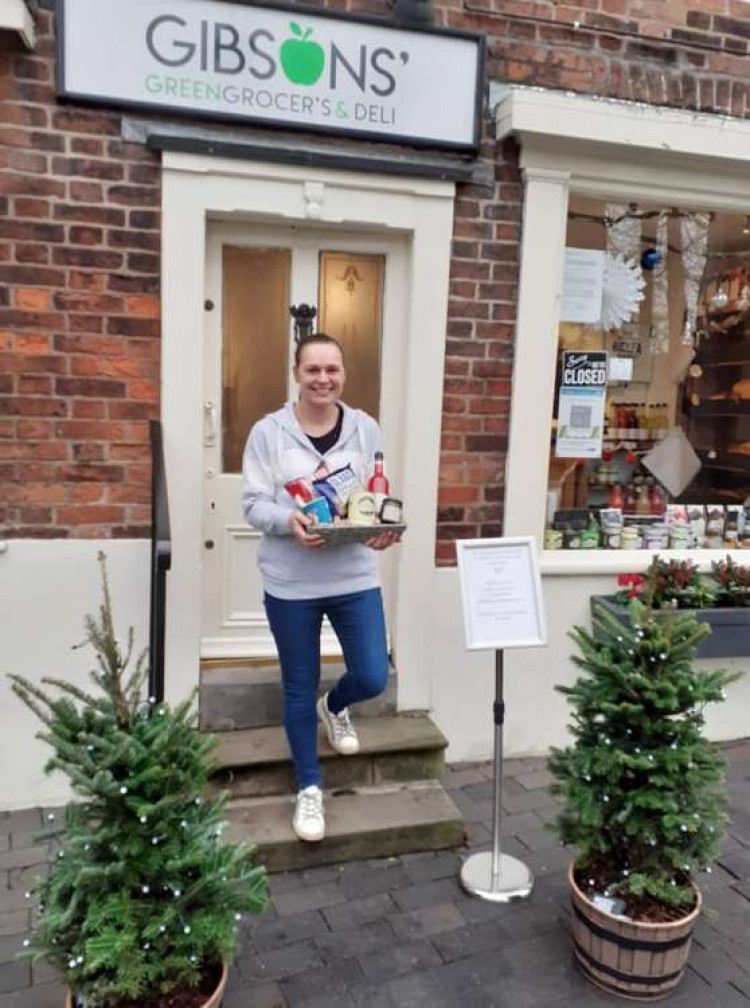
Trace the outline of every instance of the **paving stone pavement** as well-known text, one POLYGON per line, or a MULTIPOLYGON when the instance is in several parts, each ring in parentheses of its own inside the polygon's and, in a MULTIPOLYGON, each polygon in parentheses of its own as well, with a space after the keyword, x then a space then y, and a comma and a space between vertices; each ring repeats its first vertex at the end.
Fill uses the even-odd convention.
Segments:
MULTIPOLYGON (((545 788, 550 780, 543 759, 508 759, 505 766, 503 850, 523 858, 536 875, 536 885, 530 900, 503 908, 465 895, 457 882, 458 866, 468 850, 488 844, 491 834, 492 764, 451 765, 443 781, 467 819, 467 845, 462 851, 409 855, 285 873, 271 877, 272 907, 262 916, 243 924, 239 951, 231 972, 224 1008, 547 1008, 610 1008, 619 1002, 588 984, 573 965, 568 932, 568 902, 565 873, 569 855, 544 828, 556 809, 545 788)), ((728 744, 731 825, 720 860, 713 872, 700 878, 707 906, 698 925, 685 980, 668 1002, 674 1008, 750 1008, 750 741, 728 744)), ((34 838, 50 810, 35 809, 0 814, 0 1008, 63 1008, 64 992, 53 972, 14 960, 30 921, 23 893, 31 878, 43 871, 49 851, 34 838)))

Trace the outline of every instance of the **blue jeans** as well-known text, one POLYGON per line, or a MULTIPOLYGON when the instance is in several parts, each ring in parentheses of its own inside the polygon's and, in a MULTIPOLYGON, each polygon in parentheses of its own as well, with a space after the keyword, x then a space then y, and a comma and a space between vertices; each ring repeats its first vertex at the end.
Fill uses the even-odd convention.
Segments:
POLYGON ((320 637, 323 615, 328 616, 341 645, 347 670, 328 696, 329 709, 336 714, 354 703, 376 696, 383 691, 387 683, 388 661, 384 614, 380 589, 376 588, 344 595, 306 600, 282 600, 265 593, 264 604, 279 655, 284 693, 284 725, 290 746, 299 788, 321 784, 322 780, 317 756, 317 726, 316 703, 320 674, 320 637))

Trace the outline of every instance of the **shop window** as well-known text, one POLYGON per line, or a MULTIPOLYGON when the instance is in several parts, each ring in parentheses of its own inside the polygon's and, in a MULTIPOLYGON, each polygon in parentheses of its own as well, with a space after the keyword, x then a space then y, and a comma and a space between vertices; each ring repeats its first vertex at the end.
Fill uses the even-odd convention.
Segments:
POLYGON ((286 398, 288 366, 290 281, 291 254, 289 250, 226 246, 223 250, 223 306, 222 419, 223 471, 229 473, 240 471, 247 433, 255 422, 278 407, 286 398))
POLYGON ((339 340, 344 349, 347 373, 345 399, 353 407, 362 409, 375 418, 379 416, 380 386, 380 370, 384 257, 379 255, 365 255, 325 251, 320 253, 319 287, 319 329, 339 340))
POLYGON ((745 503, 750 504, 750 217, 639 205, 619 206, 572 196, 567 230, 566 271, 560 316, 557 376, 551 440, 545 548, 727 548, 750 545, 750 507, 745 521, 745 503))

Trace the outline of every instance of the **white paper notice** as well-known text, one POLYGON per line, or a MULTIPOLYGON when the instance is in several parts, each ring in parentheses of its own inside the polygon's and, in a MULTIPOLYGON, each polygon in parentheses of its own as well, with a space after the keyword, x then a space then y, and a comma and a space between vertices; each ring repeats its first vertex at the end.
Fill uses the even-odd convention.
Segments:
POLYGON ((532 551, 527 544, 489 544, 472 546, 462 554, 462 575, 464 580, 467 646, 477 648, 500 648, 543 643, 544 636, 532 551))
POLYGON ((559 318, 561 322, 597 324, 601 319, 605 253, 599 250, 566 248, 565 253, 563 291, 559 318))

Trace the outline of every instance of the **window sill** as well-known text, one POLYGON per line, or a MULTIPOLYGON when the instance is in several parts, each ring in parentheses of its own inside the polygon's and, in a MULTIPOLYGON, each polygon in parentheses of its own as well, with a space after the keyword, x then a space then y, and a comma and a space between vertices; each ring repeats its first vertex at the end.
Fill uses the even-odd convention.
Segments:
POLYGON ((658 555, 670 560, 697 562, 700 573, 710 573, 712 563, 726 559, 728 553, 739 564, 750 564, 750 550, 666 550, 658 551, 634 550, 546 550, 540 552, 540 570, 543 577, 601 575, 628 573, 645 573, 654 556, 658 555))

